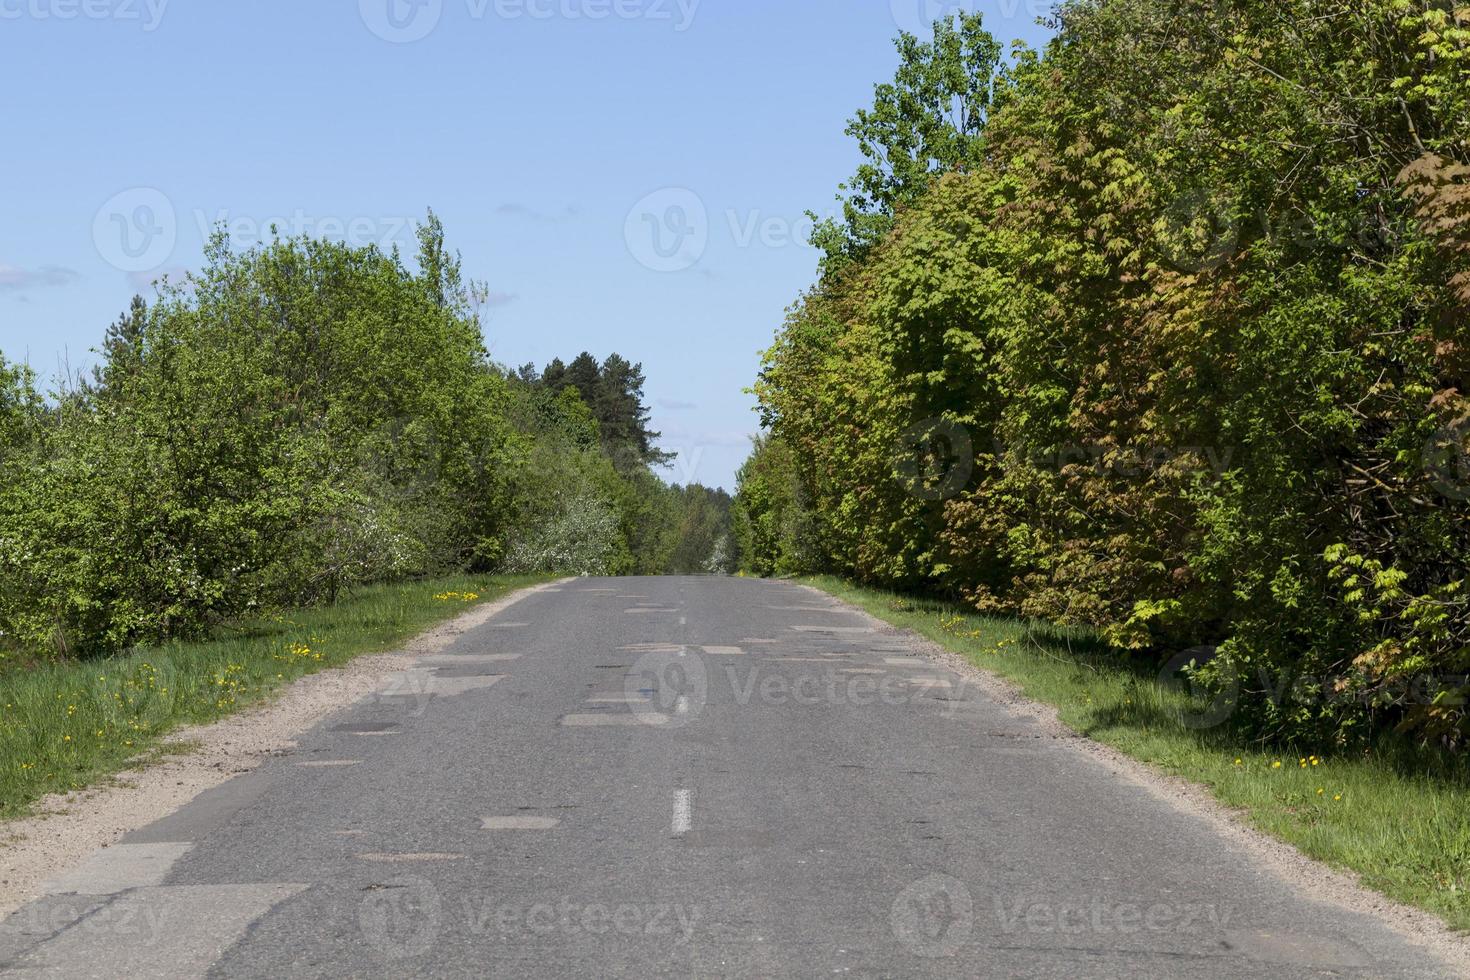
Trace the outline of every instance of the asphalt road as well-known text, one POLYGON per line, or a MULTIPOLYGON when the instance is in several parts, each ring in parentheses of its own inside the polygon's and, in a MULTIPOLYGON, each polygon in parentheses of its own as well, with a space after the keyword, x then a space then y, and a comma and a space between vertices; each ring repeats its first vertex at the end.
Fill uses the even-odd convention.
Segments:
POLYGON ((1449 971, 1374 919, 1310 900, 1197 817, 1178 810, 983 695, 961 677, 913 655, 908 640, 811 591, 791 584, 741 579, 580 579, 520 601, 421 666, 299 739, 299 749, 202 796, 183 810, 105 850, 0 927, 0 975, 34 977, 350 977, 774 976, 1135 978, 1448 977, 1449 971))

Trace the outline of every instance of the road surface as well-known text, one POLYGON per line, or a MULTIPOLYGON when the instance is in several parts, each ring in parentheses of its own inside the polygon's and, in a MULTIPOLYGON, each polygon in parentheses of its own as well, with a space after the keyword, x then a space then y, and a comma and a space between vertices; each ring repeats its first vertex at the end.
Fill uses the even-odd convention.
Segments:
POLYGON ((812 591, 789 583, 716 578, 579 579, 526 598, 300 739, 299 749, 200 797, 181 811, 103 851, 0 927, 0 975, 23 977, 780 977, 1443 977, 1450 971, 1375 919, 1311 900, 1201 818, 1175 808, 913 651, 910 640, 812 591))

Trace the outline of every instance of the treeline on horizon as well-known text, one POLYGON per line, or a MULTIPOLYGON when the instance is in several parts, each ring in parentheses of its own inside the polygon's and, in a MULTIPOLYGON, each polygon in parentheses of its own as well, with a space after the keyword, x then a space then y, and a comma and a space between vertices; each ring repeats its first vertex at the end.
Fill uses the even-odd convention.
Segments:
POLYGON ((332 601, 354 586, 459 572, 606 574, 733 571, 728 494, 697 485, 669 486, 654 471, 668 462, 648 424, 642 368, 615 354, 511 371, 489 360, 476 307, 485 287, 466 280, 432 212, 420 230, 416 269, 380 250, 311 239, 282 239, 238 253, 216 235, 203 270, 181 284, 163 284, 152 304, 140 299, 108 330, 94 372, 45 394, 28 368, 0 360, 0 660, 97 655, 208 633, 224 620, 332 601))
POLYGON ((761 575, 835 571, 875 585, 958 597, 979 610, 1092 628, 1124 657, 1185 667, 1195 686, 1232 706, 1234 722, 1258 737, 1349 746, 1396 727, 1427 743, 1459 747, 1470 727, 1464 706, 1470 662, 1470 477, 1466 315, 1470 310, 1470 12, 1439 0, 1072 0, 1056 10, 1057 35, 1044 51, 1006 54, 974 14, 936 23, 933 38, 899 37, 900 71, 848 125, 866 161, 844 188, 845 218, 818 228, 822 272, 780 329, 757 382, 764 433, 741 473, 734 520, 744 568, 761 575))

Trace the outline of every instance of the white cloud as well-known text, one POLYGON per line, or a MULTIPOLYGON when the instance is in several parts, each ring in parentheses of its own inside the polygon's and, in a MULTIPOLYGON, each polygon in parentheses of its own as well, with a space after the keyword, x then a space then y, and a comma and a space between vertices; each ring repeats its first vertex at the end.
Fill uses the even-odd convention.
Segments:
POLYGON ((13 291, 17 292, 40 287, 57 287, 67 285, 79 279, 79 274, 73 270, 58 266, 44 266, 34 269, 27 269, 0 263, 0 290, 13 291))

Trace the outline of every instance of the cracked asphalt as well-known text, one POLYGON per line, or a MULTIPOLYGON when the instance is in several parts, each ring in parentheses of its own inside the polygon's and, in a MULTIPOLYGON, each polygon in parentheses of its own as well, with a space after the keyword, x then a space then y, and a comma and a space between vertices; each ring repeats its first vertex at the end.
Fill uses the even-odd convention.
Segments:
POLYGON ((786 582, 718 578, 580 579, 530 595, 300 738, 296 750, 214 790, 51 883, 47 895, 0 924, 0 975, 22 977, 392 977, 731 976, 1189 978, 1452 977, 1449 968, 1375 918, 1316 901, 1196 816, 1176 808, 988 697, 963 676, 914 654, 917 643, 814 591, 786 582))

